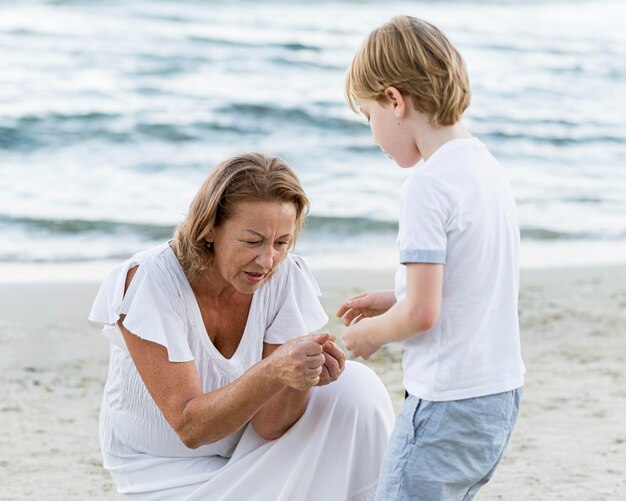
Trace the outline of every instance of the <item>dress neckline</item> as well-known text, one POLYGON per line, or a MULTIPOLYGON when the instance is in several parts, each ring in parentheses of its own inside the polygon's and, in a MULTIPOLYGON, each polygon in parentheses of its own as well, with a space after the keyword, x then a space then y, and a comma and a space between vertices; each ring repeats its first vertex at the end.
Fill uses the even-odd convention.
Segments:
POLYGON ((226 369, 233 369, 241 365, 243 354, 251 328, 252 318, 257 310, 258 296, 264 284, 257 290, 253 293, 244 330, 238 345, 232 356, 228 358, 223 355, 212 342, 207 331, 197 299, 177 257, 169 242, 166 244, 171 257, 176 264, 176 270, 184 286, 187 297, 185 299, 193 312, 194 322, 196 327, 196 331, 204 348, 212 355, 213 360, 220 364, 226 369))

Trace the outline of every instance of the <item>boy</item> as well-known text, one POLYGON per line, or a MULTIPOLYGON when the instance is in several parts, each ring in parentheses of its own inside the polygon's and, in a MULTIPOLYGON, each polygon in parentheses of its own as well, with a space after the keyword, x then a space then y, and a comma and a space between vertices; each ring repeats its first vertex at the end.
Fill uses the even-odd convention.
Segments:
POLYGON ((375 142, 401 167, 412 167, 422 158, 425 163, 408 178, 402 190, 398 239, 400 261, 395 278, 395 291, 368 292, 347 300, 337 313, 348 327, 342 334, 346 347, 353 355, 368 358, 387 342, 404 340, 404 384, 408 394, 390 441, 377 492, 377 500, 466 500, 474 498, 479 488, 490 479, 504 452, 518 414, 525 370, 521 356, 517 307, 519 276, 519 229, 513 193, 501 167, 480 141, 469 134, 459 120, 470 101, 469 81, 462 57, 441 31, 427 22, 402 15, 373 31, 358 51, 347 74, 346 89, 351 108, 368 118, 375 142))

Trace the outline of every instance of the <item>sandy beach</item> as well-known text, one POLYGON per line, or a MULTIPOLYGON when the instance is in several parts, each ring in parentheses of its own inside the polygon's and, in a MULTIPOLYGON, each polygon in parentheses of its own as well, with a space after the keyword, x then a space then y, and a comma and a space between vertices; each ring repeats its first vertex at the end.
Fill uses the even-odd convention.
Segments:
MULTIPOLYGON (((559 499, 600 500, 626 499, 626 359, 626 266, 533 270, 523 271, 520 304, 524 358, 528 371, 521 415, 505 458, 491 483, 481 491, 480 500, 555 500, 559 499)), ((51 500, 86 499, 119 499, 108 475, 102 468, 98 443, 98 411, 107 368, 108 346, 99 333, 99 327, 85 320, 98 284, 82 281, 71 284, 58 281, 0 284, 0 500, 44 499, 51 500)), ((392 272, 326 271, 315 273, 324 292, 324 306, 331 316, 343 298, 365 290, 391 287, 392 272)), ((400 366, 401 346, 387 346, 367 363, 377 371, 391 393, 396 409, 401 406, 403 394, 400 366)), ((329 325, 330 332, 341 333, 340 324, 334 319, 329 325)))

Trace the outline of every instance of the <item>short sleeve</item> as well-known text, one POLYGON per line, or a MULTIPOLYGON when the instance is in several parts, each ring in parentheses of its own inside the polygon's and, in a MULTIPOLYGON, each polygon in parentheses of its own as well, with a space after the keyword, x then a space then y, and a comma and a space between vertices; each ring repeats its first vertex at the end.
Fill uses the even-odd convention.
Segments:
POLYGON ((409 178, 404 186, 402 195, 398 237, 398 246, 401 264, 416 263, 437 263, 442 264, 446 263, 447 241, 447 227, 449 208, 448 197, 444 191, 443 186, 436 180, 428 176, 420 175, 409 178))
POLYGON ((264 342, 271 344, 281 344, 293 338, 302 336, 319 330, 328 322, 328 318, 318 298, 321 294, 319 287, 303 258, 296 255, 288 255, 285 261, 281 265, 280 275, 276 277, 277 281, 274 293, 270 299, 270 323, 266 330, 264 342))
POLYGON ((114 344, 123 349, 127 349, 122 333, 117 324, 121 315, 126 315, 123 324, 126 329, 140 338, 154 342, 166 348, 171 362, 184 362, 193 360, 187 337, 186 323, 175 294, 171 291, 163 277, 159 277, 159 269, 149 264, 140 264, 125 295, 124 292, 127 272, 138 264, 132 261, 128 261, 116 269, 105 279, 99 290, 89 315, 89 320, 104 323, 103 335, 114 344))

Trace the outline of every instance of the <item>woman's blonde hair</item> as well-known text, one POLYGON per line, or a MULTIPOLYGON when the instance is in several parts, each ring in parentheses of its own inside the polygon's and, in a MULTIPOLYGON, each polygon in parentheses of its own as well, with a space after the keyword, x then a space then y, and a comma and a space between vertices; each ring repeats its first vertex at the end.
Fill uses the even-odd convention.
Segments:
POLYGON ((384 92, 387 87, 393 86, 404 95, 410 96, 414 107, 417 111, 429 113, 435 126, 453 125, 460 120, 463 113, 470 104, 471 94, 469 80, 465 64, 460 54, 448 39, 438 28, 427 22, 410 16, 398 16, 370 33, 364 41, 354 58, 348 70, 346 80, 346 93, 351 110, 359 113, 357 99, 373 99, 384 105, 388 99, 384 92))
POLYGON ((304 215, 308 212, 309 202, 296 174, 282 159, 261 153, 252 152, 237 155, 218 164, 211 172, 192 201, 186 218, 176 229, 174 237, 174 249, 184 271, 188 278, 193 279, 198 274, 211 268, 214 261, 214 249, 206 243, 205 239, 212 228, 217 227, 232 216, 236 205, 240 202, 249 200, 293 203, 296 209, 296 216, 294 232, 290 245, 294 243, 298 233, 301 229, 304 215))

